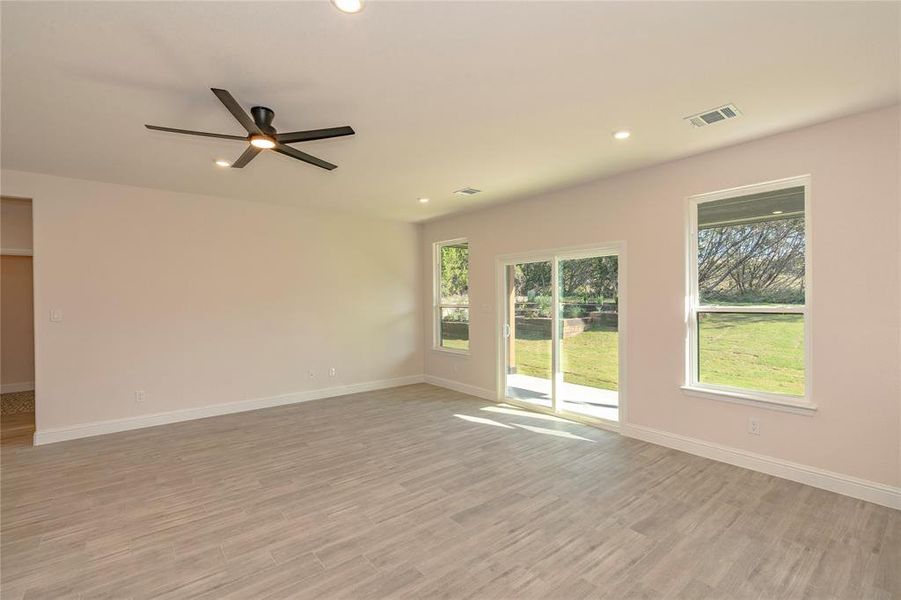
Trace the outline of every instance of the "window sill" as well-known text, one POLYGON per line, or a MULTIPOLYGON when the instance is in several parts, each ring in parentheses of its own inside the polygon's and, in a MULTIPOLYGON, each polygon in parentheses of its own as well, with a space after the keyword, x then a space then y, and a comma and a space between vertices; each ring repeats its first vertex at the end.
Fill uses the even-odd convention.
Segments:
POLYGON ((812 415, 817 409, 816 405, 804 399, 795 399, 778 395, 724 390, 699 386, 685 385, 680 387, 686 395, 702 398, 731 402, 791 413, 807 415, 812 415))
POLYGON ((455 355, 463 357, 470 357, 470 350, 463 350, 447 348, 437 346, 433 346, 430 350, 437 352, 455 355))

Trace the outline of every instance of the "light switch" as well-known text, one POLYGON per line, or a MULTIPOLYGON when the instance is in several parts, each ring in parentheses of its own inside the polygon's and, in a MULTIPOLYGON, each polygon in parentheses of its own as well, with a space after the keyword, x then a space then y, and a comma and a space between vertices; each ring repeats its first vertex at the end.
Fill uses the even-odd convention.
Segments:
POLYGON ((63 314, 61 309, 51 309, 50 314, 50 322, 61 322, 63 319, 63 314))

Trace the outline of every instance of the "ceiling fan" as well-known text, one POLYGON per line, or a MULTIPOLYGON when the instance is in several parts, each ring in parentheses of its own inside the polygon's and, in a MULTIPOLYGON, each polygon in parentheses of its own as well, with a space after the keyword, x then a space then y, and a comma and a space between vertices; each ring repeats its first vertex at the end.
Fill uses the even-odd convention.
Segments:
POLYGON ((246 129, 248 136, 243 136, 203 132, 151 125, 145 125, 147 129, 190 135, 244 141, 250 144, 237 160, 231 164, 231 168, 243 168, 263 150, 269 149, 282 154, 328 170, 336 169, 335 165, 295 149, 286 144, 352 135, 356 132, 349 126, 283 133, 279 133, 271 124, 274 117, 274 110, 259 105, 250 109, 252 117, 245 112, 230 93, 223 89, 211 88, 212 91, 241 125, 246 129))

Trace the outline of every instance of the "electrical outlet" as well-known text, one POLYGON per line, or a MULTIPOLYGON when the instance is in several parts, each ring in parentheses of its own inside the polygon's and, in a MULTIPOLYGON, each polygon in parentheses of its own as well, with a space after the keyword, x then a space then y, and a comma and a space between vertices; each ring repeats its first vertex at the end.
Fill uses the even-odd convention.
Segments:
POLYGON ((748 424, 748 430, 749 434, 756 435, 760 435, 760 423, 759 419, 755 418, 750 418, 748 424))
POLYGON ((135 401, 138 403, 143 403, 145 400, 145 391, 141 390, 137 390, 136 392, 135 390, 135 401))
POLYGON ((63 314, 61 309, 51 309, 50 314, 50 322, 62 322, 63 318, 63 314))
POLYGON ((336 369, 333 367, 329 369, 329 376, 332 377, 336 376, 336 369))

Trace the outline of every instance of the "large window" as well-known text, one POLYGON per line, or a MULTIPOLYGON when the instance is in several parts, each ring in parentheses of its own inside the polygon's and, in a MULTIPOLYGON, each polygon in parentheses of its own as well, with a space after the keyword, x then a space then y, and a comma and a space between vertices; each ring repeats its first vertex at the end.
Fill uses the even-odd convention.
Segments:
POLYGON ((807 218, 809 180, 803 177, 692 198, 690 202, 690 279, 688 387, 751 399, 809 407, 807 344, 809 292, 807 218))
POLYGON ((435 274, 435 321, 436 325, 435 342, 436 347, 455 351, 466 352, 469 348, 469 246, 465 240, 455 240, 435 244, 436 267, 435 274))

